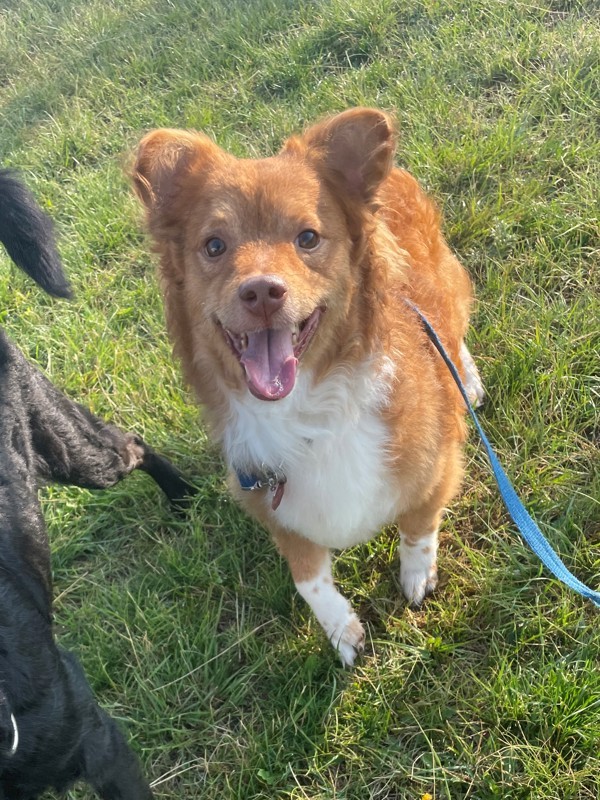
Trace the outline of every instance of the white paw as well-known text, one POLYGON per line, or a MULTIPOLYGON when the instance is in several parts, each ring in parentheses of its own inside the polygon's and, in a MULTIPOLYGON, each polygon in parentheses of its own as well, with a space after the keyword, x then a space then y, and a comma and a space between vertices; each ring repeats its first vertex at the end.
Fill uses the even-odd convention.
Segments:
POLYGON ((357 656, 364 650, 365 634, 363 627, 356 614, 353 612, 348 615, 347 621, 343 624, 338 626, 332 631, 325 630, 331 643, 338 653, 344 667, 352 667, 357 656))
POLYGON ((426 570, 403 569, 401 565, 400 576, 400 580, 403 593, 410 605, 415 607, 420 606, 426 596, 433 592, 437 584, 437 571, 435 568, 426 570))
POLYGON ((467 395, 471 404, 475 408, 480 407, 483 403, 485 397, 485 393, 482 381, 478 370, 474 360, 464 342, 461 344, 460 357, 464 367, 465 373, 465 387, 467 395))
POLYGON ((400 556, 401 561, 400 572, 400 581, 403 593, 411 606, 419 606, 427 595, 433 592, 437 584, 437 530, 416 540, 407 541, 401 531, 400 556))
POLYGON ((331 569, 331 562, 327 558, 318 574, 310 580, 297 582, 296 586, 299 592, 311 608, 332 644, 337 651, 344 666, 352 666, 358 653, 364 650, 365 632, 358 618, 347 599, 338 591, 334 584, 331 569))

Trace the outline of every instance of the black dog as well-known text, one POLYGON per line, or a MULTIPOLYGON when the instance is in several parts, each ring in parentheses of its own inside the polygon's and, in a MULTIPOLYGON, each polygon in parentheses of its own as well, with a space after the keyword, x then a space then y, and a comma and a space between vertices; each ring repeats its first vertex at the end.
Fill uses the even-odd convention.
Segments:
MULTIPOLYGON (((110 487, 137 467, 149 473, 173 502, 191 493, 180 473, 136 436, 108 425, 60 393, 36 368, 29 364, 0 328, 0 800, 33 800, 49 787, 62 791, 77 779, 84 779, 105 800, 146 800, 153 797, 138 762, 113 720, 97 705, 82 670, 73 656, 56 646, 52 631, 52 584, 47 533, 37 494, 39 481, 50 480, 92 488, 110 487)), ((51 222, 39 209, 30 193, 11 172, 0 171, 0 237, 14 261, 49 292, 59 296, 69 296, 70 290, 55 247, 51 222)))

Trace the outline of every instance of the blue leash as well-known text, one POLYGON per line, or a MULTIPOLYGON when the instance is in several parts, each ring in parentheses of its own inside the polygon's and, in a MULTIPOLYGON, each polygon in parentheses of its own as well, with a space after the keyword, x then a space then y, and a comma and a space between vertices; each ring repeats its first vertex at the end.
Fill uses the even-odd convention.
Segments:
POLYGON ((592 590, 571 573, 553 549, 523 505, 501 465, 480 424, 476 414, 468 398, 466 391, 455 366, 445 350, 434 329, 419 309, 409 301, 405 300, 406 304, 417 314, 429 338, 445 362, 459 389, 472 419, 484 445, 502 498, 509 514, 528 545, 555 577, 600 608, 600 592, 592 590))

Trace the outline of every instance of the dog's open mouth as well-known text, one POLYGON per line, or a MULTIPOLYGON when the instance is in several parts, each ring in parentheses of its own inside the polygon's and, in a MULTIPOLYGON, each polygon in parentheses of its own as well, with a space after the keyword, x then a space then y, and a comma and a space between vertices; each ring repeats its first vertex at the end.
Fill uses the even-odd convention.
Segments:
POLYGON ((260 400, 278 400, 287 396, 292 390, 295 384, 298 361, 306 349, 318 327, 324 309, 318 306, 307 319, 291 328, 276 329, 268 328, 258 331, 236 334, 222 327, 227 342, 243 367, 250 392, 260 400))

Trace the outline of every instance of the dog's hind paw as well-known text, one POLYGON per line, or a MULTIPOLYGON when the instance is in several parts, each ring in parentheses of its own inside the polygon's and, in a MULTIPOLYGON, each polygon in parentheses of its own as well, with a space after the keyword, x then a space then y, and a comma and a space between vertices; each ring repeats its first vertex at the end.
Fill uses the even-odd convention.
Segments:
POLYGON ((479 371, 469 350, 463 342, 460 351, 460 357, 464 367, 465 373, 465 389, 471 405, 476 409, 483 405, 485 397, 485 392, 479 371))

